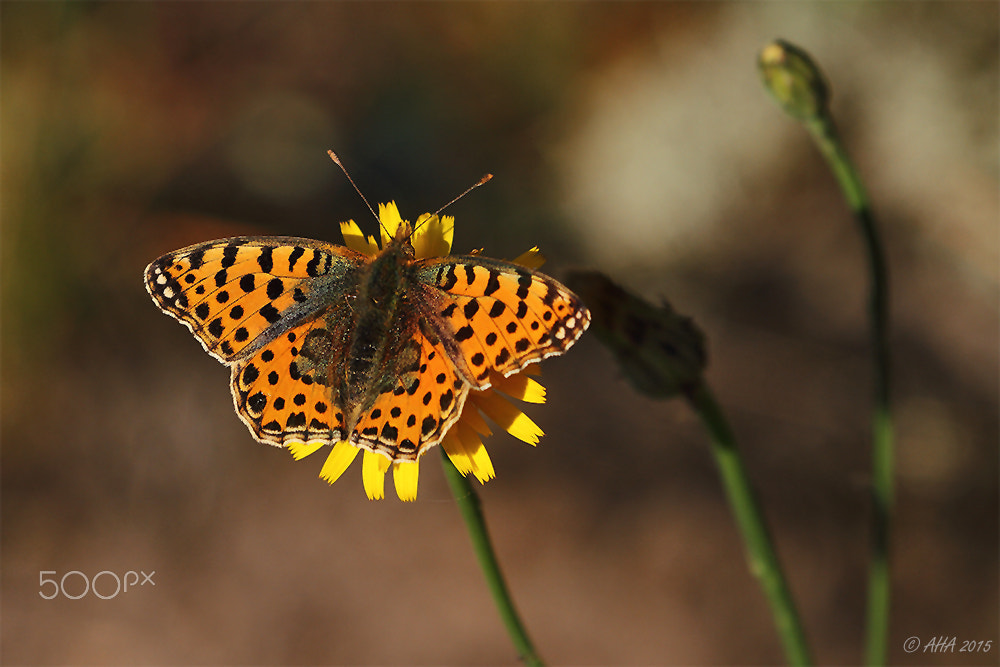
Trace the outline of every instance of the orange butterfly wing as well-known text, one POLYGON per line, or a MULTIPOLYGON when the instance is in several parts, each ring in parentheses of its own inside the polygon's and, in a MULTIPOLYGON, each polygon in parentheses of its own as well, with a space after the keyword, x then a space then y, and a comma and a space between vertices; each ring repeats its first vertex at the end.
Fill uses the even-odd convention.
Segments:
POLYGON ((455 256, 418 261, 420 281, 434 294, 423 300, 434 308, 423 315, 447 345, 448 353, 458 372, 473 388, 484 389, 490 386, 490 373, 509 376, 544 358, 563 353, 576 342, 590 324, 590 313, 575 294, 550 277, 512 263, 476 256, 455 256))
POLYGON ((264 443, 282 447, 294 442, 302 443, 319 442, 326 444, 341 440, 346 430, 343 410, 328 384, 325 372, 315 372, 303 354, 308 354, 310 335, 321 322, 313 318, 286 331, 249 357, 232 364, 231 386, 236 410, 258 440, 264 443))
POLYGON ((443 343, 422 326, 413 335, 413 347, 418 353, 413 364, 398 379, 394 385, 379 396, 369 411, 362 415, 350 439, 352 443, 387 455, 392 460, 414 460, 425 450, 440 442, 448 430, 461 415, 470 387, 457 373, 443 343))
MULTIPOLYGON (((341 298, 345 306, 356 281, 355 274, 369 258, 342 246, 295 237, 236 237, 194 245, 165 255, 148 265, 145 274, 146 289, 160 308, 186 325, 209 353, 232 368, 232 390, 236 410, 258 441, 280 447, 291 441, 338 441, 343 431, 343 415, 327 388, 305 370, 299 373, 293 363, 319 316, 331 306, 330 298, 341 298)), ((333 354, 328 345, 325 354, 333 354)))
POLYGON ((145 283, 148 292, 162 310, 185 324, 210 354, 226 364, 248 355, 297 322, 307 318, 326 306, 314 293, 320 286, 324 292, 351 291, 351 273, 367 261, 366 257, 345 247, 302 238, 301 237, 236 237, 201 243, 166 254, 150 264, 145 270, 145 283))

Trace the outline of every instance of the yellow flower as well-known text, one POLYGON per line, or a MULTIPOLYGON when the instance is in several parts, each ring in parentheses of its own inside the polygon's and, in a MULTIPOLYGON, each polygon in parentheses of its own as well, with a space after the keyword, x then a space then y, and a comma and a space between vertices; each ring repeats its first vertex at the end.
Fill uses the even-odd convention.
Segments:
MULTIPOLYGON (((529 376, 538 373, 534 364, 520 373, 507 377, 497 374, 490 375, 491 387, 484 390, 471 390, 459 418, 446 433, 440 443, 455 466, 464 475, 472 473, 482 484, 495 476, 493 465, 481 440, 492 432, 482 415, 487 416, 513 436, 534 446, 543 434, 541 429, 507 399, 512 398, 531 403, 544 403, 545 388, 529 376)), ((362 464, 362 480, 367 495, 371 500, 384 498, 384 478, 391 465, 397 496, 404 501, 416 500, 420 460, 391 462, 387 456, 365 449, 362 464)), ((417 219, 411 239, 417 259, 449 255, 454 234, 454 217, 424 214, 417 219)), ((355 459, 360 450, 348 441, 340 441, 334 445, 319 475, 330 483, 337 480, 355 459)), ((347 248, 369 255, 380 253, 380 245, 374 237, 365 235, 352 219, 340 224, 347 248)), ((403 223, 395 203, 379 204, 381 248, 394 238, 397 228, 403 223)), ((537 268, 545 261, 537 248, 533 248, 513 261, 527 268, 537 268)), ((297 460, 318 450, 322 443, 294 443, 288 447, 297 460)))

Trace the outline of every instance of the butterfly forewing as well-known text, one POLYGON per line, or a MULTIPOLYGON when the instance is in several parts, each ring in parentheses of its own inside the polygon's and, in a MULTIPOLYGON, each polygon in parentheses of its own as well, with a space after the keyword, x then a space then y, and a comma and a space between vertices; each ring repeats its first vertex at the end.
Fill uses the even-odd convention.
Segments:
POLYGON ((510 376, 531 363, 565 351, 580 337, 589 324, 590 314, 578 297, 552 278, 512 263, 475 256, 458 256, 421 261, 417 274, 422 283, 439 294, 424 300, 436 308, 425 316, 449 344, 448 352, 461 375, 475 388, 482 389, 490 386, 489 377, 491 372, 510 376))
POLYGON ((234 361, 259 348, 282 331, 307 318, 325 305, 316 296, 339 289, 349 290, 353 272, 364 263, 364 256, 343 247, 302 238, 286 237, 235 237, 195 245, 167 254, 151 263, 144 272, 147 290, 161 308, 187 326, 210 354, 224 362, 234 361))

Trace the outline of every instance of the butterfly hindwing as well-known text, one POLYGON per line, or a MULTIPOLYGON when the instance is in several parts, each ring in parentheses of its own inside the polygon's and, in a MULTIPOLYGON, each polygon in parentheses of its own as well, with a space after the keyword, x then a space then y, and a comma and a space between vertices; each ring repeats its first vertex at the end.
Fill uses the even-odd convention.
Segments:
POLYGON ((433 333, 422 331, 416 332, 412 340, 412 364, 401 372, 396 382, 379 396, 369 410, 360 417, 350 439, 352 443, 387 455, 393 460, 415 460, 420 453, 438 443, 461 414, 470 386, 458 375, 441 342, 433 339, 433 333))
POLYGON ((312 319, 285 331, 250 356, 233 364, 231 384, 235 407, 240 417, 259 441, 281 447, 294 443, 311 443, 333 444, 345 436, 345 417, 332 388, 327 364, 330 358, 320 342, 328 336, 321 319, 312 319), (321 349, 321 354, 312 354, 313 347, 321 349))

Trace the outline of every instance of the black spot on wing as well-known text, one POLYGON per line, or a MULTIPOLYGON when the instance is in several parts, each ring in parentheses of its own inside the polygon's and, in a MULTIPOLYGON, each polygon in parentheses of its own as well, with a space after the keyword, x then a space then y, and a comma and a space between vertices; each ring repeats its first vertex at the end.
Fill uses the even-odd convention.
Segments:
POLYGON ((328 256, 324 253, 314 248, 312 257, 307 264, 306 269, 307 275, 314 277, 325 274, 329 260, 328 256))
POLYGON ((483 294, 488 297, 500 289, 499 276, 500 274, 496 271, 491 269, 489 272, 489 278, 483 294))
POLYGON ((258 264, 260 267, 262 272, 269 273, 273 270, 273 248, 268 246, 260 249, 260 253, 257 259, 258 264))
POLYGON ((284 291, 284 285, 282 280, 278 278, 272 278, 267 284, 266 293, 269 299, 273 300, 278 298, 284 291))
POLYGON ((445 272, 444 280, 438 283, 441 288, 447 291, 452 289, 457 283, 458 279, 454 265, 450 265, 445 272))
POLYGON ((530 287, 532 283, 532 276, 528 273, 518 271, 518 289, 516 293, 519 299, 524 299, 528 296, 530 287))
POLYGON ((267 304, 261 308, 259 314, 266 319, 268 323, 272 324, 278 321, 281 317, 279 312, 272 304, 267 304))
POLYGON ((296 246, 289 255, 288 262, 289 260, 289 266, 288 271, 293 273, 295 265, 298 261, 305 253, 305 249, 299 246, 296 246))
POLYGON ((239 249, 239 245, 227 245, 223 251, 223 258, 220 263, 224 270, 234 265, 239 249))
POLYGON ((197 270, 203 265, 206 248, 203 247, 191 253, 188 258, 190 266, 190 270, 197 270))

